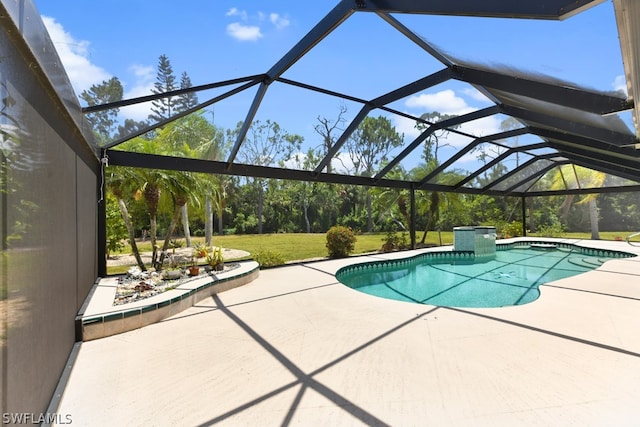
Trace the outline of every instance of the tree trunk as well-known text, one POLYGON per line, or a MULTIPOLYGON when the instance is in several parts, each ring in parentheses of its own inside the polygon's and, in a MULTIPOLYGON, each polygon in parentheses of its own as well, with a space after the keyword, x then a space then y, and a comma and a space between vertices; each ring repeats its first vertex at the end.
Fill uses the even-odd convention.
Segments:
POLYGON ((162 249, 158 263, 155 267, 156 267, 156 271, 161 271, 162 267, 169 245, 172 236, 177 226, 180 215, 182 208, 180 205, 176 205, 173 216, 167 231, 162 249))
POLYGON ((310 233, 310 223, 308 215, 308 211, 309 205, 306 200, 303 203, 303 213, 305 222, 306 232, 306 233, 310 233))
POLYGON ((188 247, 192 247, 192 243, 191 238, 189 225, 188 208, 188 204, 184 204, 186 205, 182 206, 181 211, 182 225, 185 238, 186 246, 188 247))
POLYGON ((369 190, 367 188, 366 192, 366 196, 367 216, 367 230, 370 234, 371 233, 373 228, 372 207, 372 200, 371 195, 369 190))
POLYGON ((533 199, 530 204, 530 206, 528 206, 529 218, 529 229, 531 232, 535 232, 536 230, 536 228, 534 216, 534 209, 532 205, 533 203, 533 199))
POLYGON ((595 198, 593 198, 588 202, 591 230, 591 240, 600 240, 599 231, 599 223, 597 203, 595 198))
POLYGON ((155 268, 157 261, 158 254, 157 247, 157 226, 156 215, 154 214, 150 216, 150 239, 152 247, 152 264, 155 268))
POLYGON ((261 183, 259 183, 258 194, 258 200, 257 213, 258 219, 257 217, 258 223, 258 234, 262 234, 262 217, 264 198, 264 191, 261 183))
POLYGON ((134 256, 138 265, 142 271, 146 271, 146 268, 141 258, 137 244, 135 240, 135 233, 133 225, 129 216, 128 210, 125 203, 123 199, 118 197, 117 199, 121 214, 122 217, 128 232, 130 245, 134 256))
POLYGON ((143 193, 146 202, 150 217, 150 236, 152 247, 152 265, 156 265, 158 253, 157 252, 157 210, 160 197, 161 191, 157 186, 147 185, 143 193))
POLYGON ((217 220, 218 224, 218 231, 220 235, 223 235, 224 233, 223 214, 223 209, 219 209, 218 212, 218 216, 217 220))
POLYGON ((212 242, 213 228, 213 210, 211 197, 207 196, 205 202, 205 246, 211 246, 212 242))
POLYGON ((438 192, 432 192, 430 196, 429 216, 422 239, 421 240, 421 244, 424 244, 426 240, 428 230, 435 224, 438 222, 439 216, 439 205, 440 197, 438 192))
POLYGON ((575 195, 567 195, 563 201, 559 209, 559 213, 562 219, 566 222, 572 205, 575 198, 575 195))

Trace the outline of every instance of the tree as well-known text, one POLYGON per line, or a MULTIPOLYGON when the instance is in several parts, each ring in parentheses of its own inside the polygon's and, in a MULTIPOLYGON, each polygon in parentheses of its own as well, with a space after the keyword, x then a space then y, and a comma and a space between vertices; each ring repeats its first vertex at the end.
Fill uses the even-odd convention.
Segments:
POLYGON ((184 171, 169 171, 167 175, 166 183, 174 204, 174 209, 172 218, 169 226, 167 230, 163 245, 159 259, 155 267, 157 271, 162 268, 169 244, 176 227, 183 208, 191 198, 197 185, 195 177, 192 173, 184 171))
POLYGON ((147 127, 149 122, 145 121, 138 121, 131 119, 126 119, 122 125, 119 125, 117 131, 114 136, 114 139, 121 139, 127 137, 132 134, 147 127))
MULTIPOLYGON (((553 177, 552 186, 552 190, 571 188, 599 188, 603 185, 607 174, 575 165, 567 165, 559 168, 553 177)), ((599 240, 598 210, 596 201, 599 194, 588 194, 575 204, 580 205, 587 204, 590 221, 591 239, 595 240, 599 240)), ((560 208, 561 216, 566 219, 570 208, 576 197, 575 195, 567 195, 564 200, 560 208)))
MULTIPOLYGON (((304 224, 304 229, 306 233, 311 233, 311 224, 309 216, 309 211, 313 198, 315 188, 318 183, 303 181, 296 181, 289 186, 292 200, 301 207, 304 224)), ((311 170, 318 160, 316 153, 313 149, 309 149, 306 154, 297 153, 291 158, 294 163, 294 168, 304 170, 311 170)))
MULTIPOLYGON (((373 196, 373 206, 378 212, 380 216, 389 218, 391 222, 398 226, 403 231, 408 230, 411 219, 408 206, 410 197, 409 190, 394 188, 385 188, 377 187, 370 190, 373 196)), ((409 176, 405 170, 401 167, 397 167, 390 171, 387 177, 390 179, 408 180, 409 176)))
MULTIPOLYGON (((327 154, 336 141, 335 132, 341 132, 344 130, 342 127, 346 121, 344 115, 347 111, 347 107, 343 104, 339 106, 338 118, 334 121, 330 120, 331 119, 317 117, 318 123, 313 129, 322 137, 321 152, 324 155, 328 155, 327 154)), ((332 173, 332 164, 330 159, 326 166, 326 173, 332 173)))
MULTIPOLYGON (((204 226, 205 224, 205 243, 207 246, 211 245, 213 234, 213 212, 216 211, 218 222, 218 230, 219 234, 223 234, 223 214, 225 210, 228 191, 231 181, 231 177, 207 174, 201 178, 205 201, 204 226)), ((205 159, 219 161, 225 158, 231 145, 231 134, 228 135, 229 139, 225 141, 225 135, 223 131, 207 121, 208 126, 205 132, 208 136, 195 150, 198 156, 205 159)))
MULTIPOLYGON (((421 244, 425 243, 428 231, 438 224, 439 226, 441 204, 446 204, 454 208, 460 206, 460 199, 458 194, 454 193, 444 193, 432 191, 425 194, 424 197, 418 197, 417 204, 417 209, 420 214, 426 215, 427 219, 424 232, 421 240, 421 244)), ((418 180, 426 176, 436 169, 440 165, 439 158, 439 151, 450 144, 445 142, 452 127, 435 130, 428 135, 424 143, 423 154, 424 164, 414 169, 412 172, 418 180)), ((445 114, 435 111, 421 115, 422 119, 435 124, 457 116, 445 114)), ((454 172, 441 172, 438 178, 438 182, 445 184, 453 184, 461 178, 454 172)), ((428 125, 421 123, 417 123, 416 128, 423 132, 428 129, 428 125)), ((452 128, 460 127, 458 124, 452 128)))
MULTIPOLYGON (((167 56, 163 54, 159 58, 157 69, 156 81, 154 84, 154 88, 151 90, 153 94, 161 94, 176 90, 175 78, 170 61, 167 56)), ((152 113, 148 116, 151 121, 155 122, 159 122, 168 118, 171 117, 176 103, 176 97, 168 96, 153 101, 151 109, 152 113)))
MULTIPOLYGON (((389 119, 383 116, 376 117, 378 118, 367 117, 360 123, 345 145, 349 156, 354 166, 354 173, 358 175, 372 176, 374 171, 382 164, 387 161, 387 155, 395 148, 402 144, 404 136, 398 133, 391 123, 389 119)), ((367 188, 366 200, 367 214, 367 229, 370 233, 373 227, 371 195, 367 188)))
MULTIPOLYGON (((89 106, 101 105, 122 100, 123 94, 123 86, 117 77, 114 77, 101 83, 92 85, 89 90, 85 90, 80 94, 80 98, 89 106)), ((117 122, 117 118, 119 110, 120 109, 116 108, 88 113, 85 116, 95 132, 102 138, 106 139, 110 138, 117 122)))
POLYGON ((121 214, 122 219, 126 227, 130 245, 134 256, 138 265, 143 272, 147 270, 141 258, 135 239, 135 232, 124 197, 125 192, 132 192, 135 185, 135 173, 131 168, 109 167, 106 179, 106 185, 115 197, 121 214))
MULTIPOLYGON (((260 165, 264 166, 271 165, 283 165, 286 160, 288 160, 295 151, 299 150, 303 140, 302 136, 286 133, 277 123, 267 120, 263 123, 258 120, 252 123, 238 155, 241 160, 247 164, 260 165)), ((264 194, 266 181, 260 178, 250 178, 250 181, 257 191, 258 198, 257 203, 258 234, 262 234, 264 198, 264 194)), ((237 135, 242 125, 241 121, 234 132, 237 135)))
MULTIPOLYGON (((198 98, 196 92, 188 92, 178 96, 175 103, 175 111, 180 112, 188 110, 197 106, 198 104, 198 98)), ((183 72, 181 76, 180 85, 180 89, 187 89, 193 87, 190 79, 186 72, 183 72)))
MULTIPOLYGON (((439 161, 438 156, 440 149, 450 144, 445 143, 441 143, 441 139, 446 140, 451 128, 447 128, 437 129, 429 134, 427 138, 425 139, 423 147, 423 158, 427 166, 427 171, 429 172, 436 168, 440 164, 439 161)), ((420 118, 431 123, 436 123, 456 117, 456 115, 443 114, 439 112, 436 111, 428 113, 423 113, 420 118)), ((427 130, 429 126, 426 124, 419 122, 415 126, 419 131, 423 132, 427 130)), ((452 128, 457 128, 461 125, 457 125, 452 128)))
MULTIPOLYGON (((157 216, 160 199, 163 188, 167 188, 170 175, 168 171, 144 168, 133 170, 133 177, 144 199, 149 216, 149 232, 152 248, 152 265, 157 266, 158 256, 157 233, 157 216)), ((159 150, 158 144, 154 141, 138 137, 124 143, 122 148, 128 151, 141 153, 158 154, 159 150)))
MULTIPOLYGON (((420 191, 417 195, 416 200, 416 208, 419 214, 426 217, 426 222, 423 235, 420 242, 421 244, 425 243, 428 231, 440 225, 440 213, 443 205, 447 207, 446 211, 459 211, 463 209, 463 199, 459 193, 451 192, 435 192, 437 191, 424 192, 420 191)), ((460 180, 462 176, 454 171, 442 172, 439 182, 445 185, 452 185, 460 180)), ((423 165, 413 169, 411 174, 417 177, 421 177, 425 175, 425 170, 429 170, 429 166, 423 165)))
POLYGON ((128 239, 128 231, 121 216, 121 214, 114 196, 107 193, 106 210, 105 214, 106 220, 106 253, 107 259, 110 259, 112 253, 124 249, 124 245, 123 240, 128 239))

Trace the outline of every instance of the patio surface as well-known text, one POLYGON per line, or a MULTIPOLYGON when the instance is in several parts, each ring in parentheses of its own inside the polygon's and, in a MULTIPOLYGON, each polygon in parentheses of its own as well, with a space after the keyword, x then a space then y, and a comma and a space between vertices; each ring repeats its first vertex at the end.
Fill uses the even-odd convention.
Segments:
MULTIPOLYGON (((336 281, 334 274, 340 267, 355 262, 412 255, 406 252, 300 264, 265 270, 250 284, 215 295, 168 319, 137 330, 80 344, 57 414, 69 414, 75 426, 185 426, 214 425, 248 426, 313 425, 472 426, 638 426, 640 419, 640 258, 609 261, 597 270, 542 286, 540 299, 524 306, 486 309, 458 309, 406 303, 376 298, 350 289, 336 281)), ((581 241, 580 245, 639 253, 640 249, 621 242, 581 241)))

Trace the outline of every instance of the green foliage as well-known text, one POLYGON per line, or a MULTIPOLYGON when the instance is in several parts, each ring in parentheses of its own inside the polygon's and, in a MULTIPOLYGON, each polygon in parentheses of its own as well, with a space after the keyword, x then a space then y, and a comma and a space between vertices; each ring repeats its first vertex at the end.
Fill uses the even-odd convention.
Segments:
POLYGON ((209 254, 209 250, 207 246, 203 243, 199 242, 195 244, 193 252, 193 256, 197 258, 206 258, 209 254))
POLYGON ((522 231, 523 227, 522 222, 518 221, 513 221, 508 223, 504 223, 498 226, 498 232, 501 238, 506 238, 519 237, 523 235, 522 231))
POLYGON ((561 237, 565 234, 565 230, 561 223, 555 223, 541 226, 538 229, 537 235, 544 237, 561 237))
POLYGON ((175 249, 184 247, 185 245, 184 241, 176 239, 173 239, 172 241, 171 239, 168 245, 170 248, 175 250, 175 249))
POLYGON ((339 225, 358 231, 366 229, 367 219, 366 215, 366 211, 361 211, 357 212, 352 212, 339 218, 338 223, 339 225))
MULTIPOLYGON (((123 86, 117 77, 112 77, 111 79, 102 81, 102 83, 92 85, 89 89, 82 92, 79 97, 89 106, 105 104, 122 100, 123 94, 123 86)), ((85 114, 85 116, 95 132, 102 137, 109 138, 111 135, 117 123, 118 108, 109 109, 85 114)))
POLYGON ((206 257, 207 265, 208 263, 211 267, 216 268, 220 266, 224 263, 224 259, 221 247, 214 247, 211 251, 206 257))
MULTIPOLYGON (((169 58, 164 54, 159 57, 157 68, 156 81, 151 93, 158 94, 172 91, 177 89, 175 80, 176 80, 169 58)), ((156 122, 166 119, 172 116, 174 108, 178 99, 174 97, 167 97, 152 101, 152 114, 149 114, 149 119, 156 122)))
POLYGON ((249 234, 256 233, 258 228, 258 221, 257 217, 253 214, 246 216, 240 211, 235 217, 234 222, 236 233, 241 234, 249 234))
POLYGON ((381 249, 382 252, 390 252, 394 251, 408 249, 409 245, 407 241, 407 237, 405 232, 403 232, 399 235, 396 231, 389 231, 386 235, 382 240, 384 242, 381 249))
POLYGON ((285 260, 284 256, 280 253, 276 251, 267 249, 260 249, 254 256, 255 261, 262 267, 272 267, 281 265, 285 264, 285 260))
POLYGON ((106 206, 106 236, 107 242, 106 246, 107 258, 109 258, 112 252, 118 252, 123 250, 125 246, 123 241, 128 238, 127 230, 114 197, 108 194, 106 206))
POLYGON ((350 228, 342 226, 333 226, 327 231, 326 236, 328 253, 330 257, 335 258, 345 257, 349 255, 354 251, 355 247, 356 238, 353 232, 350 228))

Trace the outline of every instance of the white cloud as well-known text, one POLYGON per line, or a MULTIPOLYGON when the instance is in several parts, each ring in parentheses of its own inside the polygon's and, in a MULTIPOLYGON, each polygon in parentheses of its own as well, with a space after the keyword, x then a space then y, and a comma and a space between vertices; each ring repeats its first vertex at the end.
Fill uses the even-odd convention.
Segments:
POLYGON ((244 25, 240 23, 236 22, 228 25, 227 28, 227 33, 232 37, 237 40, 244 41, 255 41, 263 37, 260 28, 257 26, 244 25))
POLYGON ((289 26, 290 25, 290 21, 286 18, 281 16, 277 13, 272 13, 268 16, 272 24, 279 30, 283 29, 289 26))
POLYGON ((424 93, 412 96, 405 101, 405 105, 410 108, 425 110, 425 112, 431 112, 436 111, 442 114, 460 114, 464 112, 468 112, 472 110, 461 97, 457 96, 453 90, 448 89, 432 94, 428 94, 424 93))
POLYGON ((482 93, 475 88, 473 87, 466 87, 468 88, 464 88, 461 92, 472 99, 483 103, 491 103, 491 100, 488 98, 482 93))
POLYGON ((613 84, 612 82, 612 87, 617 91, 623 92, 626 96, 628 96, 627 89, 627 84, 626 79, 624 75, 620 75, 615 78, 613 84))
POLYGON ((98 84, 113 77, 107 71, 96 65, 91 63, 89 52, 90 42, 82 40, 76 40, 64 29, 62 25, 50 17, 42 16, 43 21, 45 25, 73 87, 75 91, 79 94, 83 91, 88 89, 94 84, 98 84))
MULTIPOLYGON (((153 66, 149 66, 134 64, 128 70, 133 77, 134 83, 130 86, 124 83, 124 99, 129 99, 148 95, 152 94, 152 90, 155 82, 155 70, 153 66)), ((143 103, 120 108, 120 115, 124 118, 128 118, 140 121, 146 119, 150 113, 151 103, 143 103)))
POLYGON ((271 22, 277 30, 281 30, 290 26, 290 20, 278 13, 273 12, 268 14, 259 11, 254 15, 250 16, 245 10, 240 10, 234 7, 228 10, 225 15, 228 17, 233 17, 240 20, 227 25, 227 34, 233 38, 240 41, 256 41, 263 37, 262 26, 267 19, 271 22))
POLYGON ((400 116, 394 116, 393 124, 397 132, 405 135, 405 141, 411 139, 415 139, 420 133, 415 127, 415 122, 407 118, 400 116))
POLYGON ((229 10, 226 14, 226 16, 236 16, 240 18, 241 20, 246 21, 248 18, 246 11, 242 10, 242 11, 234 7, 229 10))
MULTIPOLYGON (((467 104, 464 99, 457 95, 455 91, 448 89, 436 93, 430 94, 425 93, 410 97, 406 102, 405 105, 412 110, 410 114, 415 116, 419 116, 424 113, 438 112, 442 114, 455 115, 462 115, 477 110, 467 104)), ((457 130, 477 137, 496 133, 500 131, 500 124, 499 119, 494 116, 491 116, 465 123, 456 129, 457 130)), ((407 141, 411 141, 420 135, 420 131, 415 128, 415 122, 409 119, 402 117, 396 117, 394 121, 394 125, 397 131, 404 133, 407 141)), ((461 147, 465 146, 471 142, 471 138, 451 132, 446 137, 446 144, 456 147, 461 147)), ((468 90, 463 92, 471 97, 480 99, 479 95, 475 97, 473 91, 487 100, 480 92, 468 90)), ((444 145, 445 141, 441 140, 444 145)))

